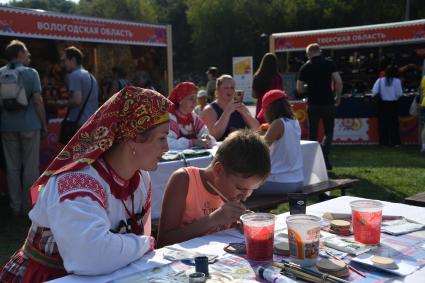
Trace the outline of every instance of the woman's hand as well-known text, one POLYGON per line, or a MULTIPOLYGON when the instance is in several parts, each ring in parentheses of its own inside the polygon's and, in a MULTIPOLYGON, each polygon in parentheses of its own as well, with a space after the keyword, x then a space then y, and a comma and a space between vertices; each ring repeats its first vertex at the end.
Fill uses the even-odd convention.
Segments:
POLYGON ((244 103, 240 102, 239 103, 235 103, 236 107, 236 111, 238 111, 242 116, 247 115, 252 116, 248 108, 244 103))
POLYGON ((207 134, 203 134, 201 138, 203 141, 204 139, 207 144, 208 148, 212 148, 216 143, 216 139, 211 135, 207 134))
POLYGON ((208 141, 204 138, 202 138, 194 140, 193 145, 193 146, 197 147, 206 148, 210 148, 208 141))
POLYGON ((195 140, 193 145, 196 146, 204 148, 212 148, 216 143, 216 141, 214 137, 208 134, 203 134, 200 139, 197 139, 195 140))
POLYGON ((148 252, 153 251, 155 249, 156 245, 156 241, 154 237, 150 236, 148 236, 149 238, 149 248, 148 252))
POLYGON ((233 112, 237 110, 241 103, 240 102, 236 102, 236 103, 232 101, 230 102, 229 102, 225 108, 224 107, 223 114, 228 114, 230 116, 233 112))

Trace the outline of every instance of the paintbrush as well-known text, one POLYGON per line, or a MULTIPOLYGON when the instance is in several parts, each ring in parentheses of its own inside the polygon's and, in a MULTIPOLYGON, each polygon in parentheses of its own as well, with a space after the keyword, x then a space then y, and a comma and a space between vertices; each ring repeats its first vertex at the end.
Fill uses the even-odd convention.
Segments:
MULTIPOLYGON (((226 197, 213 185, 208 181, 207 180, 207 184, 220 196, 225 203, 227 203, 231 201, 226 197)), ((245 210, 246 213, 249 213, 254 212, 248 209, 245 210)))
POLYGON ((207 180, 207 184, 221 197, 223 201, 227 203, 228 202, 230 202, 230 200, 223 195, 217 188, 208 181, 207 180))
POLYGON ((318 283, 349 283, 349 281, 324 273, 316 271, 312 269, 302 267, 297 264, 292 263, 282 260, 282 263, 274 262, 273 261, 272 265, 279 268, 288 273, 291 274, 297 278, 302 279, 309 282, 318 283))

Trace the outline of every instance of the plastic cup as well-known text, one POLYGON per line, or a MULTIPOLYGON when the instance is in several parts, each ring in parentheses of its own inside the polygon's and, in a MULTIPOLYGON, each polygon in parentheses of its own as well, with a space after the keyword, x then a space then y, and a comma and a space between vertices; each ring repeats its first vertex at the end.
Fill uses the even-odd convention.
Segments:
POLYGON ((320 226, 320 218, 316 216, 299 214, 297 215, 292 215, 287 217, 286 221, 288 229, 288 238, 290 254, 292 261, 303 266, 314 266, 319 255, 320 226))
POLYGON ((352 224, 354 236, 355 241, 370 245, 376 245, 380 243, 380 239, 382 218, 382 211, 383 205, 381 202, 373 200, 358 200, 350 202, 350 204, 352 211, 352 224))
POLYGON ((274 233, 275 215, 268 213, 249 213, 241 216, 240 218, 243 223, 244 232, 246 244, 247 256, 248 260, 259 261, 265 261, 272 260, 273 256, 274 233))

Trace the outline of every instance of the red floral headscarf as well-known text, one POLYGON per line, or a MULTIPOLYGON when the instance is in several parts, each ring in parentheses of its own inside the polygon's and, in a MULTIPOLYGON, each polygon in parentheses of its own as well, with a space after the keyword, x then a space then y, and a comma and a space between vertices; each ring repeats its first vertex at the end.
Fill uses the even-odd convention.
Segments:
POLYGON ((91 164, 95 161, 114 144, 133 139, 140 134, 153 127, 169 120, 168 109, 172 104, 169 100, 159 93, 152 90, 135 87, 126 87, 114 95, 106 102, 89 118, 48 167, 31 188, 31 198, 32 204, 35 204, 39 192, 47 182, 51 176, 70 171, 76 171, 86 166, 91 164))
POLYGON ((187 96, 197 92, 198 88, 194 83, 190 82, 183 82, 176 85, 176 86, 172 91, 169 97, 168 97, 170 101, 174 103, 174 105, 170 107, 170 112, 174 114, 176 117, 179 124, 187 125, 192 123, 193 122, 193 118, 191 113, 187 114, 189 115, 184 115, 184 114, 177 111, 176 110, 178 109, 178 105, 182 99, 183 99, 187 96))
POLYGON ((175 104, 169 109, 172 113, 177 109, 178 105, 182 99, 191 94, 196 93, 197 93, 198 89, 198 88, 194 83, 190 82, 183 82, 176 85, 176 86, 172 91, 168 99, 175 104))

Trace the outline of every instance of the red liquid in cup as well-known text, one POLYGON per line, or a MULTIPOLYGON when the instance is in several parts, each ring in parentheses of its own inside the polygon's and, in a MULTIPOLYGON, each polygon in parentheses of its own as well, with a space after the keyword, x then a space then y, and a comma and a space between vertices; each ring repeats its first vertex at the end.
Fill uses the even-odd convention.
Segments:
POLYGON ((246 240, 247 258, 251 260, 258 261, 264 261, 271 260, 273 257, 274 230, 274 224, 269 226, 263 227, 251 227, 244 224, 244 232, 246 240))
POLYGON ((352 217, 354 237, 355 240, 364 244, 376 245, 380 243, 381 226, 382 218, 382 211, 368 212, 362 212, 353 210, 352 217))

